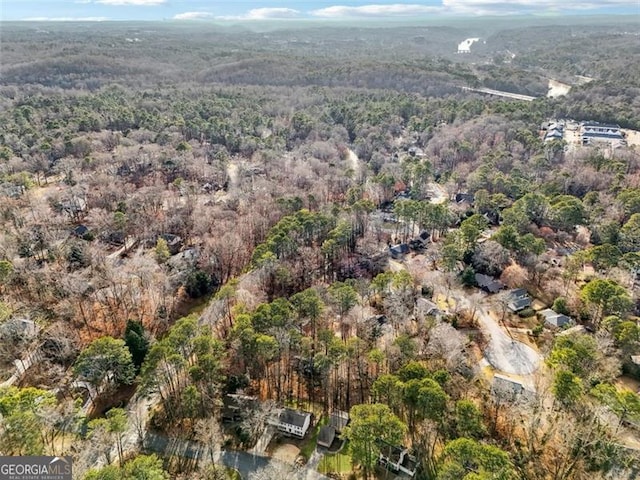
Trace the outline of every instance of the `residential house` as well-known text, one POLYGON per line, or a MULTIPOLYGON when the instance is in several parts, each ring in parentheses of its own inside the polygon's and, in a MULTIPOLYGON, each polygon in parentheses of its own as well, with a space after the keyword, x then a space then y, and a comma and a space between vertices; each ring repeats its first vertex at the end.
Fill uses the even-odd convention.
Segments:
POLYGON ((74 236, 79 237, 81 238, 85 236, 89 231, 88 227, 84 225, 79 225, 74 228, 73 232, 72 232, 74 236))
POLYGON ((477 286, 488 293, 496 293, 503 289, 504 285, 498 280, 490 276, 482 274, 475 274, 475 278, 477 286))
POLYGON ((564 136, 563 134, 563 130, 560 128, 553 128, 555 129, 548 130, 545 136, 543 141, 546 143, 555 140, 562 140, 564 136))
POLYGON ((254 397, 238 394, 226 394, 222 400, 221 417, 223 422, 235 422, 240 421, 243 419, 245 412, 257 406, 258 400, 254 397))
POLYGON ((397 473, 405 474, 411 477, 415 476, 418 463, 416 457, 412 456, 405 447, 392 445, 384 441, 379 439, 377 443, 380 449, 379 459, 379 463, 387 469, 397 473))
POLYGON ((165 240, 167 244, 168 249, 171 255, 175 255, 179 252, 183 245, 183 241, 180 236, 168 233, 164 233, 158 237, 165 240))
POLYGON ((458 204, 463 204, 463 203, 467 204, 471 206, 474 204, 475 198, 473 194, 459 192, 461 193, 456 193, 455 198, 455 202, 458 204))
POLYGON ((430 315, 438 317, 443 313, 434 302, 424 297, 419 297, 416 302, 416 309, 415 307, 416 314, 420 319, 424 319, 425 317, 430 315))
POLYGON ((564 137, 564 124, 556 122, 549 122, 549 124, 542 130, 546 130, 546 132, 543 140, 545 143, 549 142, 553 140, 562 140, 564 137))
POLYGON ((500 213, 496 210, 491 210, 483 214, 483 217, 488 221, 489 225, 494 226, 499 226, 500 224, 500 213))
POLYGON ((87 203, 85 199, 76 195, 74 195, 66 200, 60 203, 60 210, 66 213, 70 216, 72 220, 76 221, 80 219, 87 210, 87 203))
POLYGON ((420 232, 419 236, 414 239, 410 240, 409 244, 411 249, 417 250, 421 250, 425 248, 430 239, 430 233, 424 230, 420 232))
POLYGON ((420 148, 415 146, 413 146, 408 149, 409 156, 410 155, 414 157, 424 157, 425 155, 424 151, 420 148))
POLYGON ((350 420, 349 413, 341 410, 335 410, 330 416, 329 423, 334 429, 335 427, 336 432, 341 433, 343 429, 347 426, 350 420))
POLYGON ((550 309, 546 309, 539 312, 539 313, 543 318, 546 324, 557 328, 561 328, 573 323, 572 319, 566 315, 557 313, 550 309))
POLYGON ((508 308, 513 312, 518 312, 530 307, 532 302, 530 297, 525 289, 519 288, 520 289, 515 289, 508 292, 505 298, 505 302, 508 308))
POLYGON ((334 440, 336 435, 336 430, 332 427, 327 425, 322 427, 321 428, 318 434, 317 440, 317 444, 319 447, 330 448, 334 440))
POLYGON ((582 122, 580 126, 580 133, 583 146, 584 145, 590 145, 594 143, 608 143, 612 145, 622 145, 626 144, 624 136, 620 129, 619 125, 609 124, 601 124, 597 122, 582 122))
POLYGON ((333 442, 337 434, 341 433, 348 423, 350 419, 348 413, 340 410, 333 412, 330 416, 328 425, 322 427, 319 432, 317 442, 318 446, 329 448, 333 442))
POLYGON ((277 426, 278 430, 284 433, 301 438, 305 436, 311 424, 311 413, 285 408, 279 413, 277 426))
POLYGON ((410 249, 408 244, 404 243, 402 243, 397 245, 389 247, 389 251, 392 258, 398 260, 404 258, 405 255, 409 253, 410 249))

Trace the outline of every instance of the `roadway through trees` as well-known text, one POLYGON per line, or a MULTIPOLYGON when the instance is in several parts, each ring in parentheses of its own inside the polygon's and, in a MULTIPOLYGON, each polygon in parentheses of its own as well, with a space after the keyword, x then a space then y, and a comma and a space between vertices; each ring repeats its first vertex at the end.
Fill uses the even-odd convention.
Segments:
POLYGON ((483 293, 478 291, 471 293, 451 282, 451 287, 445 290, 441 285, 447 285, 444 272, 431 271, 423 274, 424 278, 428 278, 428 283, 438 286, 436 290, 454 301, 457 310, 466 310, 474 312, 479 328, 488 340, 488 345, 484 352, 485 359, 497 370, 508 374, 529 375, 537 370, 543 357, 531 347, 517 340, 511 338, 505 330, 492 315, 487 305, 490 301, 490 297, 483 293))

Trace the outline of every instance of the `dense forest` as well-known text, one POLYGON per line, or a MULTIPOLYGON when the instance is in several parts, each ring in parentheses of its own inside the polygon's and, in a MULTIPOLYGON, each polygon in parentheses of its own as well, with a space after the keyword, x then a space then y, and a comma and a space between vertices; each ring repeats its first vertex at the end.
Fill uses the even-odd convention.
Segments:
POLYGON ((640 155, 636 131, 625 130, 626 144, 586 146, 568 139, 543 141, 548 122, 562 119, 567 132, 584 121, 616 124, 625 129, 640 129, 638 23, 578 18, 569 22, 529 20, 516 29, 506 20, 452 21, 450 25, 340 26, 301 22, 255 27, 210 23, 2 23, 0 31, 0 446, 0 455, 72 455, 78 479, 196 479, 393 478, 401 463, 420 479, 551 479, 636 478, 640 442, 640 155), (311 413, 311 427, 300 439, 278 433, 285 409, 311 413), (315 445, 336 412, 348 412, 350 419, 326 449, 315 445), (572 87, 566 96, 546 98, 550 78, 572 87), (482 87, 537 97, 529 101, 485 95, 482 87), (466 53, 457 53, 457 45, 469 36, 482 38, 466 53), (229 418, 228 399, 244 399, 229 418))

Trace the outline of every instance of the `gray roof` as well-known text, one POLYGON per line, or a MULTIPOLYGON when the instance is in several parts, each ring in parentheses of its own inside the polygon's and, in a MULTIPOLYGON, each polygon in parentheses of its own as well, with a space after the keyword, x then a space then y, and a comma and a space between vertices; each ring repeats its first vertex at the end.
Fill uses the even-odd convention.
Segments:
POLYGON ((465 202, 470 203, 474 203, 475 198, 473 194, 460 192, 461 193, 456 193, 455 198, 456 203, 461 203, 465 202))
POLYGON ((439 312, 438 306, 434 302, 423 297, 417 298, 416 304, 417 310, 424 315, 428 315, 432 313, 438 314, 439 312))
POLYGON ((348 413, 343 411, 338 410, 331 413, 329 421, 329 425, 339 432, 347 425, 350 419, 348 413))
POLYGON ((303 412, 286 408, 279 414, 279 420, 281 424, 286 424, 293 425, 299 427, 303 427, 307 418, 308 418, 312 415, 307 412, 303 412))
POLYGON ((590 121, 586 121, 581 123, 581 126, 586 127, 594 127, 603 128, 618 129, 621 127, 620 126, 616 124, 607 124, 590 121))
POLYGON ((495 293, 504 288, 504 285, 499 281, 487 275, 479 274, 475 274, 475 280, 479 287, 491 293, 495 293))
POLYGON ((74 235, 81 236, 85 235, 90 230, 86 226, 81 224, 74 228, 73 233, 74 235))
POLYGON ((317 440, 317 444, 324 447, 329 448, 333 442, 334 438, 335 438, 336 432, 335 428, 331 426, 324 426, 320 429, 317 440))
POLYGON ((518 288, 516 289, 510 290, 507 294, 510 299, 516 299, 523 298, 528 296, 528 293, 526 289, 522 288, 518 288))
POLYGON ((563 132, 556 129, 551 129, 545 136, 545 138, 553 138, 551 137, 558 138, 563 138, 563 132))
POLYGON ((572 319, 564 314, 560 314, 550 309, 546 309, 539 312, 544 318, 546 323, 548 323, 556 327, 562 327, 570 323, 572 323, 572 319))
POLYGON ((599 138, 618 139, 622 139, 624 138, 620 132, 598 132, 587 131, 583 132, 582 137, 593 138, 599 138))
POLYGON ((408 244, 404 243, 390 247, 390 251, 394 254, 405 254, 409 252, 410 251, 409 246, 408 244))
POLYGON ((244 412, 250 410, 256 406, 258 402, 256 398, 239 394, 227 394, 222 399, 222 408, 221 412, 223 419, 233 419, 240 418, 244 412))
POLYGON ((509 301, 508 306, 510 309, 517 312, 531 306, 531 299, 527 297, 523 297, 525 298, 519 298, 509 301))

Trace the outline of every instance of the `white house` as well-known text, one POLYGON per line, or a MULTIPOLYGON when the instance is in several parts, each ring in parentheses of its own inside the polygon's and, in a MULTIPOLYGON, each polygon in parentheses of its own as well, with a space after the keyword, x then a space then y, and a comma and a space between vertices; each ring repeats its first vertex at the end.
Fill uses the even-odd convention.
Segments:
POLYGON ((388 470, 405 475, 410 477, 414 477, 417 469, 418 462, 417 458, 411 455, 407 449, 401 446, 392 445, 378 438, 377 443, 380 449, 379 460, 379 464, 383 466, 388 470))
POLYGON ((278 422, 277 426, 278 430, 284 433, 298 437, 303 438, 309 429, 311 422, 311 413, 293 410, 285 407, 280 413, 278 417, 278 422))

